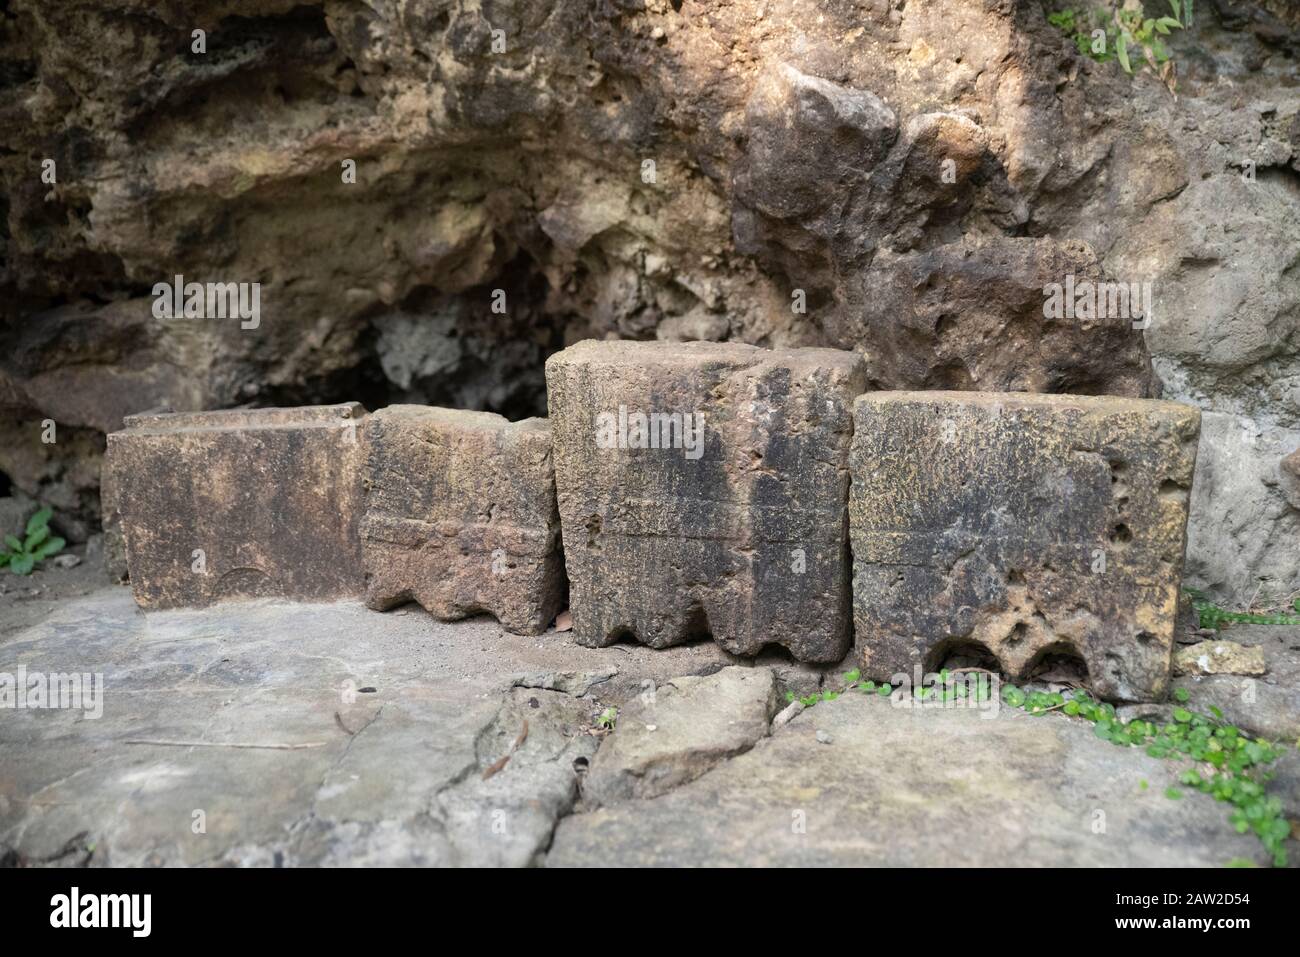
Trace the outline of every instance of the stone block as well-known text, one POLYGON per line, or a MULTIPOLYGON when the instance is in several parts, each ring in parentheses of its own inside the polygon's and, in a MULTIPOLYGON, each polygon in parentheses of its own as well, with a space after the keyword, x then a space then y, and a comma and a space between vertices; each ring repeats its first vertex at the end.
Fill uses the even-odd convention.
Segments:
POLYGON ((856 644, 865 675, 887 680, 893 673, 936 670, 950 653, 974 649, 995 656, 1004 671, 1021 680, 1050 655, 1082 657, 1093 691, 1112 700, 1147 700, 1161 696, 1168 685, 1199 426, 1199 410, 1175 403, 1127 398, 957 392, 878 392, 861 396, 855 403, 850 516, 856 644))
POLYGON ((224 599, 273 597, 320 601, 360 595, 364 586, 358 526, 361 509, 364 409, 355 403, 331 406, 126 416, 123 430, 107 436, 107 465, 115 515, 123 536, 131 584, 137 603, 146 608, 204 606, 224 599))
POLYGON ((535 635, 545 630, 564 606, 565 582, 548 421, 536 418, 512 423, 497 414, 398 404, 371 414, 367 426, 368 463, 365 514, 361 529, 366 573, 366 604, 381 611, 413 599, 441 619, 452 620, 483 612, 492 613, 508 631, 535 635))
POLYGON ((843 658, 852 642, 846 517, 852 399, 866 387, 863 364, 856 354, 826 349, 767 350, 739 343, 586 341, 554 354, 547 363, 548 398, 554 438, 557 483, 575 639, 586 646, 605 646, 628 637, 657 648, 709 634, 732 654, 754 655, 767 644, 784 645, 800 661, 827 662, 843 658))

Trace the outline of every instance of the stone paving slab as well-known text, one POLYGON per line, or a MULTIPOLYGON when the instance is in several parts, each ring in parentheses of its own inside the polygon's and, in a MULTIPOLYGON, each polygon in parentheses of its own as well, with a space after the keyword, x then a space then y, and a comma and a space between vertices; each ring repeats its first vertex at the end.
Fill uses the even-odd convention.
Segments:
POLYGON ((141 612, 123 587, 68 600, 43 621, 15 633, 0 628, 0 672, 101 672, 105 683, 102 717, 93 720, 73 710, 0 709, 0 859, 57 865, 238 864, 550 865, 683 864, 956 864, 1219 865, 1236 856, 1261 860, 1257 843, 1230 830, 1226 807, 1192 793, 1179 802, 1163 798, 1175 768, 1095 739, 1088 728, 1057 714, 1035 719, 1007 712, 989 721, 972 712, 910 715, 880 699, 849 695, 804 712, 776 731, 737 734, 725 721, 693 722, 668 713, 677 699, 708 709, 709 700, 665 692, 676 677, 720 675, 729 664, 771 672, 780 689, 816 687, 825 673, 772 656, 743 662, 709 642, 658 650, 624 645, 595 649, 574 645, 566 634, 512 636, 486 617, 445 624, 416 608, 378 615, 356 601, 321 604, 251 601, 183 611, 141 612), (696 777, 648 800, 632 797, 608 809, 590 810, 583 797, 585 776, 608 741, 590 733, 598 714, 613 706, 626 733, 635 719, 668 738, 655 741, 656 762, 717 751, 696 777), (703 725, 716 728, 718 748, 699 740, 703 725), (790 831, 795 810, 805 812, 805 834, 790 831), (1105 812, 1106 833, 1092 833, 1098 810, 1105 812), (636 707, 658 688, 655 708, 636 707))
POLYGON ((1196 794, 1172 801, 1163 794, 1171 780, 1169 764, 1098 740, 1084 723, 1007 711, 990 720, 973 711, 906 711, 875 695, 850 693, 805 711, 751 750, 663 796, 570 816, 561 822, 546 862, 551 866, 958 866, 1217 867, 1239 857, 1265 865, 1268 857, 1254 837, 1238 835, 1227 823, 1228 807, 1196 794))

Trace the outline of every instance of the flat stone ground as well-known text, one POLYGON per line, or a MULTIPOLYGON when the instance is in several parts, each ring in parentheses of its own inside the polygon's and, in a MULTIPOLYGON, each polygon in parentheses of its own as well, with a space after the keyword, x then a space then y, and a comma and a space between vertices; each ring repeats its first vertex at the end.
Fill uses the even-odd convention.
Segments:
MULTIPOLYGON (((75 710, 0 710, 0 854, 9 864, 170 865, 924 865, 1221 866, 1234 859, 1268 860, 1258 843, 1227 825, 1229 808, 1193 791, 1176 801, 1164 796, 1181 767, 1096 739, 1086 723, 1063 716, 902 709, 877 696, 852 692, 770 729, 764 716, 784 704, 784 692, 837 682, 840 668, 822 672, 776 657, 738 663, 709 642, 660 651, 628 645, 583 650, 553 631, 534 639, 508 635, 488 619, 441 624, 414 606, 381 615, 356 604, 239 603, 202 611, 141 613, 125 587, 107 585, 49 604, 15 628, 0 624, 0 671, 104 673, 103 716, 94 720, 75 710), (583 798, 584 782, 600 774, 603 794, 636 793, 597 808, 583 798), (612 737, 595 730, 596 718, 611 705, 621 714, 612 737), (723 668, 771 669, 777 689, 765 674, 723 668), (743 727, 726 715, 750 714, 743 727)), ((1300 777, 1292 761, 1275 781, 1296 814, 1300 777)))

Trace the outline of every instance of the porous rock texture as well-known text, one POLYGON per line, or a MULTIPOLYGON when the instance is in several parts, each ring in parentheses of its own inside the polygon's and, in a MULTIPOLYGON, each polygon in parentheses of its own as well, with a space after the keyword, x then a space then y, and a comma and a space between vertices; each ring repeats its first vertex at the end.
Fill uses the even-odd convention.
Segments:
POLYGON ((527 634, 542 633, 563 606, 565 585, 549 426, 543 418, 512 423, 494 413, 399 405, 374 412, 367 421, 366 505, 361 531, 366 580, 366 604, 381 611, 414 599, 444 621, 488 611, 510 631, 527 634))
POLYGON ((56 526, 77 541, 95 528, 102 439, 128 414, 167 403, 179 410, 339 401, 436 403, 523 415, 542 413, 544 357, 584 337, 729 339, 768 346, 822 345, 859 350, 875 387, 1152 394, 1152 359, 1168 395, 1197 403, 1209 413, 1191 530, 1191 577, 1225 599, 1251 594, 1259 578, 1282 593, 1297 586, 1300 514, 1278 485, 1277 462, 1300 445, 1297 186, 1300 92, 1293 83, 1300 15, 1286 0, 1202 0, 1191 30, 1168 37, 1179 72, 1177 100, 1154 76, 1087 59, 1046 18, 1042 0, 767 0, 565 0, 543 5, 507 0, 217 0, 197 7, 172 0, 9 0, 0 7, 0 480, 56 508, 56 526), (1042 287, 1068 274, 1154 282, 1156 317, 1144 333, 1112 321, 1044 321, 1042 287), (263 320, 255 330, 228 321, 154 319, 150 288, 178 274, 199 281, 261 281, 263 320), (39 441, 45 418, 59 423, 58 443, 39 441), (356 161, 356 183, 343 182, 345 160, 356 161), (205 53, 194 52, 193 30, 205 30, 205 53), (44 159, 55 161, 55 181, 41 180, 44 159))
POLYGON ((586 341, 553 356, 546 363, 557 482, 575 639, 598 648, 628 638, 659 648, 710 635, 732 654, 755 655, 767 644, 783 645, 800 661, 829 662, 841 659, 850 646, 849 569, 846 521, 851 403, 865 386, 862 360, 847 351, 819 349, 766 350, 741 344, 586 341), (638 415, 650 422, 653 447, 638 446, 638 415), (656 427, 651 416, 678 416, 678 429, 656 427))
POLYGON ((882 392, 862 396, 855 402, 850 523, 854 568, 853 598, 856 645, 864 674, 887 681, 898 672, 919 684, 917 671, 937 671, 949 654, 975 647, 996 657, 1004 673, 1024 679, 1049 654, 1082 657, 1093 692, 1108 698, 1149 701, 1161 697, 1168 686, 1186 533, 1187 507, 1197 448, 1198 410, 1178 403, 1120 398, 941 392, 911 393, 882 392))
POLYGON ((127 417, 124 429, 109 435, 106 464, 136 603, 145 608, 204 606, 226 599, 276 597, 317 600, 360 596, 363 580, 358 524, 362 505, 364 408, 355 403, 327 407, 149 414, 127 417))

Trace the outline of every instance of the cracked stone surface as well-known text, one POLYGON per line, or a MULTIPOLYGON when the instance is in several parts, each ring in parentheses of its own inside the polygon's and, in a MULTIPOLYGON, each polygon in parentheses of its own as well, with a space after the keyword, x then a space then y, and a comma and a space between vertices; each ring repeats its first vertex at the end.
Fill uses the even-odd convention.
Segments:
MULTIPOLYGON (((989 721, 972 712, 904 712, 880 698, 850 694, 804 711, 768 733, 772 693, 831 686, 840 675, 769 655, 745 664, 711 642, 654 650, 625 644, 597 650, 574 645, 566 634, 511 635, 486 617, 444 624, 416 607, 379 615, 356 601, 300 605, 264 600, 180 611, 142 612, 122 586, 69 597, 23 629, 0 628, 0 672, 102 672, 105 685, 102 717, 93 720, 74 710, 0 709, 0 862, 63 865, 351 865, 900 864, 1218 865, 1238 856, 1261 861, 1257 843, 1232 831, 1225 807, 1195 794, 1173 802, 1162 797, 1177 768, 1097 740, 1088 727, 1056 714, 1034 719, 1008 711, 989 721), (640 748, 635 722, 687 738, 699 761, 665 793, 597 808, 582 796, 600 767, 640 748), (597 716, 607 707, 619 708, 618 728, 609 736, 590 733, 597 716), (803 834, 791 830, 795 811, 803 813, 803 834), (653 715, 641 696, 655 689, 653 715)), ((1280 769, 1278 786, 1294 789, 1295 765, 1280 769)))
POLYGON ((745 751, 766 735, 778 701, 776 678, 769 669, 732 666, 706 677, 686 676, 637 697, 620 713, 616 733, 603 745, 583 784, 583 799, 591 806, 609 805, 626 799, 655 797, 696 778, 723 761, 745 751))
POLYGON ((839 866, 1220 866, 1236 857, 1266 863, 1257 840, 1233 832, 1224 806, 1196 794, 1169 801, 1163 791, 1174 781, 1168 763, 1097 740, 1085 724, 1006 711, 988 721, 977 711, 903 710, 876 696, 852 693, 805 711, 749 751, 661 797, 570 816, 561 822, 546 862, 551 866, 839 866))
MULTIPOLYGON (((293 604, 265 600, 146 614, 135 607, 128 589, 116 586, 58 605, 48 617, 0 642, 0 672, 102 672, 105 690, 102 718, 90 720, 71 710, 0 710, 0 844, 32 862, 54 857, 76 836, 95 846, 91 863, 122 866, 154 864, 351 864, 527 865, 545 851, 556 819, 571 809, 578 796, 578 764, 589 763, 600 741, 586 732, 606 705, 683 675, 715 672, 735 660, 710 642, 657 652, 642 648, 584 649, 554 631, 532 639, 508 634, 487 618, 444 624, 414 608, 380 615, 357 602, 293 604), (485 779, 483 774, 509 754, 506 764, 485 779), (193 832, 200 811, 205 833, 193 832)), ((817 686, 818 671, 784 663, 793 686, 817 686)))

